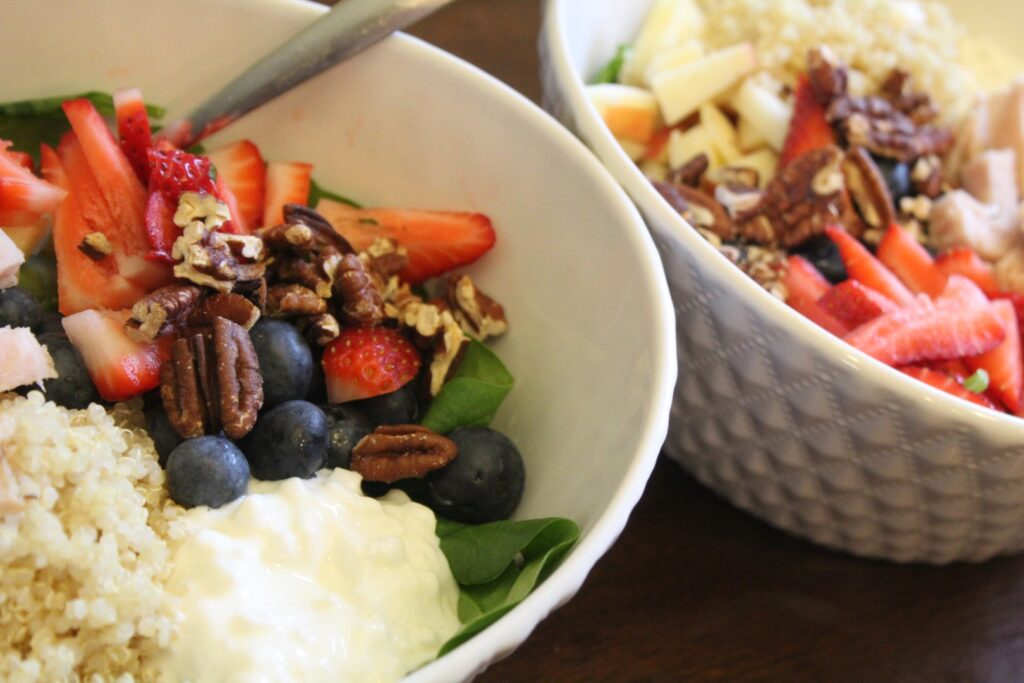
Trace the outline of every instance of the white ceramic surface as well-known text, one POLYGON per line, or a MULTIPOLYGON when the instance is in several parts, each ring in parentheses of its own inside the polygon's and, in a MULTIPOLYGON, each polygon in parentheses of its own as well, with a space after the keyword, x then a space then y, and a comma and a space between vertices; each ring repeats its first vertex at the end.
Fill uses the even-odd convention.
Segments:
MULTIPOLYGON (((676 311, 679 375, 666 451, 703 482, 740 507, 781 528, 824 545, 862 555, 899 561, 976 561, 1024 549, 1024 421, 976 407, 910 379, 838 341, 762 290, 717 252, 664 201, 615 142, 584 94, 584 82, 604 64, 619 44, 630 42, 653 1, 546 0, 540 43, 545 106, 592 148, 641 209, 664 260, 676 311)), ((1012 28, 1020 23, 1017 3, 990 1, 950 3, 969 27, 1021 56, 1012 28)))
MULTIPOLYGON (((517 441, 527 462, 527 490, 516 517, 567 516, 582 525, 582 538, 560 568, 522 604, 469 643, 410 675, 407 681, 448 683, 467 679, 520 644, 538 622, 577 591, 592 566, 618 536, 643 489, 665 437, 675 371, 672 307, 658 254, 635 207, 586 148, 537 107, 484 73, 409 36, 395 36, 262 108, 219 135, 222 140, 245 136, 257 141, 267 158, 311 161, 317 181, 369 204, 470 209, 490 214, 499 236, 496 248, 470 271, 507 309, 511 331, 495 346, 518 381, 494 424, 517 441)), ((323 7, 293 0, 178 0, 174 2, 14 0, 5 3, 0 32, 0 92, 5 100, 135 85, 152 101, 168 107, 167 121, 184 112, 247 64, 319 15, 323 7)))

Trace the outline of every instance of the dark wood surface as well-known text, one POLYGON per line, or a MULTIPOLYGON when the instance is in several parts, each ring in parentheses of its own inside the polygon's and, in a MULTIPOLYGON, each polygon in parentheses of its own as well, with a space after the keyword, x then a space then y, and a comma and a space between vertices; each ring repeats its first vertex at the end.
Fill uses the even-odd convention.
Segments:
MULTIPOLYGON (((1024 558, 1004 558, 984 564, 946 567, 900 566, 862 560, 824 550, 767 527, 730 506, 696 483, 673 463, 662 458, 623 536, 597 565, 578 595, 543 622, 522 647, 479 677, 485 683, 528 681, 725 681, 862 682, 887 681, 953 682, 1024 681, 1024 558)), ((539 97, 537 39, 540 17, 539 0, 460 0, 417 26, 411 32, 468 60, 537 101, 539 97)))

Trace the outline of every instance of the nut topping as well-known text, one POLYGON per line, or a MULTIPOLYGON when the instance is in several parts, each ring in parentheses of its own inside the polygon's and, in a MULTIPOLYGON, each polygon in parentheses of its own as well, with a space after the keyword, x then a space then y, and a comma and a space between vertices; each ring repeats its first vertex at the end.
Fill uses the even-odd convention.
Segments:
POLYGON ((214 229, 209 229, 199 220, 187 224, 181 236, 176 239, 172 248, 172 257, 178 262, 174 267, 174 276, 224 292, 230 292, 238 279, 259 279, 255 277, 240 277, 239 264, 222 234, 214 229))
POLYGON ((259 319, 261 314, 259 308, 246 297, 235 293, 216 293, 202 299, 199 303, 189 320, 189 325, 197 327, 205 327, 213 324, 218 317, 227 319, 248 330, 252 328, 259 319))
POLYGON ((733 239, 735 235, 735 227, 723 208, 714 199, 701 191, 682 184, 662 182, 654 182, 655 188, 682 217, 695 227, 709 230, 725 240, 733 239))
POLYGON ((672 182, 695 188, 699 188, 701 180, 711 164, 708 155, 702 152, 694 157, 672 172, 669 179, 672 182))
POLYGON ((855 147, 849 150, 843 163, 843 173, 848 190, 861 217, 870 228, 884 229, 895 221, 895 211, 894 204, 883 175, 871 157, 863 148, 855 147))
POLYGON ((352 451, 351 468, 369 481, 390 482, 410 478, 421 478, 430 472, 442 468, 457 456, 457 446, 453 441, 425 427, 418 425, 381 425, 358 442, 352 451))
POLYGON ((354 254, 345 254, 341 258, 336 270, 334 288, 342 302, 341 314, 346 323, 363 327, 371 327, 380 323, 384 317, 382 297, 373 279, 358 256, 354 254))
POLYGON ((476 287, 469 275, 452 275, 448 279, 445 295, 445 300, 455 319, 464 330, 480 340, 493 336, 499 336, 507 330, 507 323, 503 307, 476 287))
POLYGON ((223 430, 229 438, 238 439, 248 433, 254 425, 263 400, 262 382, 257 357, 247 330, 224 318, 216 318, 211 332, 195 334, 189 337, 177 339, 171 346, 171 357, 161 368, 161 395, 168 418, 177 433, 186 439, 223 430))
POLYGON ((128 336, 137 341, 150 342, 158 338, 173 335, 186 325, 204 294, 203 288, 187 284, 173 284, 158 289, 137 301, 131 309, 131 318, 126 325, 125 330, 128 336))
POLYGON ((83 252, 86 256, 95 261, 100 261, 112 253, 113 247, 109 240, 104 233, 96 231, 86 235, 78 246, 79 250, 83 252))
POLYGON ((267 288, 267 314, 276 317, 303 316, 312 316, 321 315, 327 312, 327 302, 315 292, 308 288, 298 284, 276 284, 267 288))

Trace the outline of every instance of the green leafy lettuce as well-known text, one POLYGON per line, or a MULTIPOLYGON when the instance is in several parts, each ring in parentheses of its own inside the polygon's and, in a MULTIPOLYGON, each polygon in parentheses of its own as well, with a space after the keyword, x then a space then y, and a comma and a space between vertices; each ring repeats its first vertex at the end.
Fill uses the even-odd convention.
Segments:
POLYGON ((446 434, 457 427, 469 425, 487 426, 513 385, 513 377, 495 353, 479 341, 472 339, 452 378, 447 381, 432 402, 421 423, 435 432, 446 434))
MULTIPOLYGON (((96 91, 89 91, 83 93, 52 97, 10 102, 0 104, 0 139, 11 140, 14 149, 30 153, 38 164, 40 143, 56 146, 62 136, 70 127, 61 107, 62 101, 83 98, 91 101, 102 115, 111 117, 114 113, 113 96, 107 93, 96 91)), ((146 105, 147 111, 152 118, 161 118, 165 112, 163 108, 152 105, 146 105)))
POLYGON ((501 521, 478 525, 468 525, 443 519, 438 519, 437 530, 441 547, 460 589, 458 614, 462 627, 440 650, 438 656, 445 654, 484 629, 513 608, 554 571, 579 537, 580 529, 574 521, 562 518, 543 518, 523 521, 501 521))
POLYGON ((326 189, 319 185, 315 180, 311 179, 310 188, 307 203, 309 207, 315 208, 321 199, 324 198, 347 204, 355 208, 363 208, 360 204, 349 198, 326 189))
POLYGON ((593 84, 610 83, 614 83, 618 82, 619 73, 630 49, 629 44, 620 44, 616 50, 614 55, 597 73, 590 82, 593 84))

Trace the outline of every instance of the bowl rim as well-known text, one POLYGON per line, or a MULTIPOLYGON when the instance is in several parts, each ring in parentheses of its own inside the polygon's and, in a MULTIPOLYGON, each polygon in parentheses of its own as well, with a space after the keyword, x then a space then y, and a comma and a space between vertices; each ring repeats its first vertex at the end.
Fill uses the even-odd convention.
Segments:
POLYGON ((846 343, 817 325, 772 295, 734 265, 691 226, 657 191, 635 163, 625 153, 601 120, 596 108, 585 94, 583 76, 575 69, 569 55, 566 28, 569 24, 567 0, 544 0, 540 41, 548 57, 557 85, 566 98, 573 126, 641 210, 652 230, 682 244, 684 248, 714 271, 725 283, 732 296, 739 296, 758 309, 776 325, 790 332, 831 362, 845 366, 871 384, 906 401, 913 401, 933 407, 978 429, 996 428, 1018 432, 1018 438, 1024 437, 1024 418, 977 405, 914 379, 846 343))

